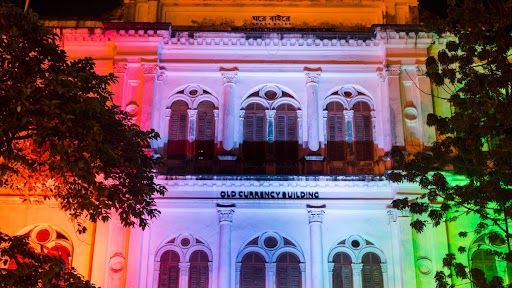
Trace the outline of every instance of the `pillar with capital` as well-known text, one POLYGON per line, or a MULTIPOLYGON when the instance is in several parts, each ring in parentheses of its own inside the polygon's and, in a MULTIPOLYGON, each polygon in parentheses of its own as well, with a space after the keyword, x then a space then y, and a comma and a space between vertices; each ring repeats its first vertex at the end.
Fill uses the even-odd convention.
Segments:
POLYGON ((187 263, 181 262, 179 263, 178 263, 180 274, 179 283, 180 281, 180 287, 187 287, 188 285, 188 283, 190 263, 187 263))
POLYGON ((324 213, 325 205, 319 206, 312 206, 308 205, 308 211, 310 231, 310 240, 311 262, 311 288, 324 288, 323 279, 323 254, 322 227, 322 222, 324 213))
POLYGON ((218 278, 217 276, 218 283, 217 287, 231 288, 230 279, 231 281, 231 227, 233 218, 234 210, 234 205, 230 205, 226 206, 222 205, 217 207, 217 211, 219 218, 220 230, 219 253, 219 259, 218 278))
POLYGON ((353 287, 357 288, 362 287, 362 278, 361 271, 362 273, 363 264, 359 263, 354 263, 352 264, 351 264, 353 275, 353 287))
POLYGON ((311 150, 316 152, 319 148, 320 132, 319 111, 319 107, 318 84, 321 72, 321 69, 307 69, 307 67, 304 71, 306 78, 306 93, 308 114, 307 117, 308 147, 311 150))
POLYGON ((233 131, 235 131, 237 118, 236 96, 236 82, 238 75, 238 69, 231 69, 229 70, 221 70, 221 74, 223 79, 224 84, 223 87, 224 101, 223 124, 222 144, 223 148, 227 151, 234 149, 235 137, 233 131))

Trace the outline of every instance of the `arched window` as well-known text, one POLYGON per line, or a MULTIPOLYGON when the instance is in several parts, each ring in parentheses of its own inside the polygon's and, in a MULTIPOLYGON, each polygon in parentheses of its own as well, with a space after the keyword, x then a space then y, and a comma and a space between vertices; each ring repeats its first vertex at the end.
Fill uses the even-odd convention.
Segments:
POLYGON ((180 260, 178 253, 174 251, 166 251, 161 255, 160 260, 160 269, 158 287, 161 288, 179 288, 179 268, 178 264, 180 260))
POLYGON ((485 249, 477 249, 472 255, 471 259, 472 261, 472 268, 476 268, 482 270, 485 274, 487 280, 491 280, 493 277, 498 276, 498 273, 496 265, 495 257, 485 249))
POLYGON ((192 253, 189 260, 190 265, 189 272, 189 288, 208 288, 209 271, 209 267, 208 265, 209 261, 208 256, 204 251, 199 250, 192 253))
POLYGON ((174 102, 171 106, 171 113, 169 127, 168 155, 168 158, 175 159, 185 159, 187 156, 187 140, 188 118, 188 104, 185 102, 180 100, 174 102))
POLYGON ((276 107, 275 122, 274 121, 275 129, 275 139, 274 148, 275 146, 274 157, 276 161, 296 161, 298 158, 298 137, 297 112, 294 106, 290 104, 282 104, 276 107))
POLYGON ((282 254, 277 258, 276 273, 276 288, 301 288, 301 278, 300 261, 298 257, 291 253, 287 252, 282 254))
POLYGON ((372 125, 371 108, 369 104, 363 101, 359 101, 354 104, 353 108, 354 112, 354 133, 356 160, 361 161, 369 161, 373 160, 373 148, 372 125))
POLYGON ((257 253, 252 252, 247 254, 243 257, 242 262, 240 274, 240 288, 265 288, 265 259, 261 255, 257 253))
POLYGON ((362 259, 363 268, 362 269, 362 274, 363 288, 383 288, 383 279, 381 265, 381 259, 377 254, 373 253, 366 253, 362 259))
POLYGON ((333 258, 334 265, 333 269, 332 282, 333 280, 332 288, 352 288, 353 286, 352 262, 351 258, 348 254, 343 252, 340 252, 335 254, 333 258))
POLYGON ((215 123, 214 112, 215 107, 213 103, 209 101, 203 101, 198 105, 197 110, 197 130, 195 142, 195 155, 197 159, 204 160, 209 160, 213 159, 214 151, 215 123))
POLYGON ((346 160, 346 143, 345 126, 344 107, 341 103, 337 102, 330 102, 326 108, 328 112, 327 125, 327 158, 332 161, 341 161, 346 160))
POLYGON ((245 106, 245 111, 243 133, 243 154, 245 160, 250 161, 263 162, 265 159, 266 144, 265 131, 265 108, 263 105, 256 103, 252 103, 245 106))

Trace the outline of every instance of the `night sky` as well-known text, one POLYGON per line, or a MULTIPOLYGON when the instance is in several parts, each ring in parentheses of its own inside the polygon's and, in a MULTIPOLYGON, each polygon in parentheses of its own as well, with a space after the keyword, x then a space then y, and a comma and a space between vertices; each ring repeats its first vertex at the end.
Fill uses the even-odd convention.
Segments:
MULTIPOLYGON (((29 7, 41 16, 46 18, 49 17, 99 17, 106 14, 116 8, 121 6, 124 0, 30 0, 29 7)), ((420 6, 424 11, 428 11, 433 14, 443 16, 446 10, 446 0, 420 0, 420 6)), ((5 1, 13 2, 20 7, 23 8, 26 0, 0 0, 0 2, 5 1)))

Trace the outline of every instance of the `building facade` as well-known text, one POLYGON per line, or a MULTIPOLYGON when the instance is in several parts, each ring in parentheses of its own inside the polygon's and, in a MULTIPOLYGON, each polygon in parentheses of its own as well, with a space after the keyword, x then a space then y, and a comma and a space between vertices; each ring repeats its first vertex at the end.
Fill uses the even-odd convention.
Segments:
POLYGON ((425 124, 428 113, 449 113, 449 106, 432 96, 432 87, 425 75, 425 58, 443 44, 414 24, 416 18, 417 2, 409 0, 313 1, 130 1, 125 2, 122 22, 47 22, 60 36, 62 46, 71 58, 94 57, 99 73, 115 73, 119 81, 112 87, 115 102, 128 112, 143 129, 156 128, 162 138, 152 144, 153 150, 167 161, 167 167, 158 172, 157 181, 168 188, 167 195, 156 198, 161 215, 144 231, 122 227, 115 216, 107 223, 90 224, 88 234, 78 235, 71 221, 51 201, 37 206, 22 206, 16 196, 5 196, 0 199, 0 216, 11 221, 2 231, 12 234, 28 234, 33 243, 40 243, 66 252, 67 260, 89 279, 103 287, 256 288, 435 287, 433 276, 441 267, 443 255, 456 249, 452 241, 469 241, 477 246, 468 255, 467 263, 491 267, 491 273, 506 275, 506 267, 479 252, 478 243, 492 245, 485 236, 475 239, 457 239, 449 224, 417 234, 410 228, 411 216, 389 208, 392 199, 417 196, 421 191, 414 185, 390 183, 384 175, 393 167, 388 154, 394 145, 411 152, 422 150, 435 140, 435 131, 425 124))

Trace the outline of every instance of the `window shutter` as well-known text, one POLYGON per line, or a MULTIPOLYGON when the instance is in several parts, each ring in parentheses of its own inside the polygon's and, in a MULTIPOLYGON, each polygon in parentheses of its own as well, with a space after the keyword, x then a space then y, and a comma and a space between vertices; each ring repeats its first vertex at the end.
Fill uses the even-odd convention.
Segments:
POLYGON ((286 119, 286 115, 277 115, 276 128, 276 136, 275 140, 278 141, 286 141, 286 119))
POLYGON ((266 139, 264 138, 265 132, 265 126, 264 115, 255 115, 255 132, 254 141, 265 141, 266 139))
POLYGON ((351 288, 353 287, 352 280, 352 270, 350 266, 346 265, 342 267, 342 273, 343 284, 342 288, 351 288))
POLYGON ((254 133, 254 129, 255 125, 254 126, 255 115, 245 115, 244 122, 244 141, 254 141, 254 136, 253 138, 254 133))
POLYGON ((364 114, 355 115, 355 132, 356 154, 357 160, 361 161, 365 161, 372 160, 372 155, 373 147, 371 125, 371 116, 364 114))
POLYGON ((287 267, 279 267, 279 265, 277 270, 278 274, 277 280, 278 282, 277 284, 277 288, 289 288, 288 283, 288 274, 287 267))
POLYGON ((298 137, 297 136, 297 117, 293 115, 288 115, 287 118, 286 129, 287 127, 287 141, 297 141, 298 137))
POLYGON ((297 267, 290 267, 289 271, 290 277, 290 286, 288 287, 297 287, 297 288, 301 286, 301 281, 300 277, 301 271, 300 273, 300 268, 296 266, 297 267))

